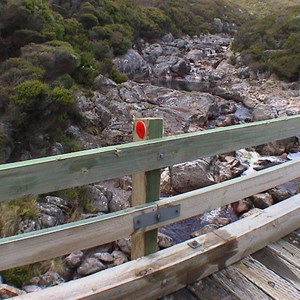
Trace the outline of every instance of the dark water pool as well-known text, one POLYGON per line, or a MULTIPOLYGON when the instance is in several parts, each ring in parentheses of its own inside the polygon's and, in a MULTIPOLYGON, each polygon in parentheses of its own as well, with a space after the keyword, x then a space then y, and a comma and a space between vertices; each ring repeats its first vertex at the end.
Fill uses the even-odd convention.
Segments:
POLYGON ((210 212, 194 217, 172 224, 163 227, 159 229, 160 232, 165 234, 169 236, 173 239, 174 243, 179 243, 191 238, 192 233, 199 230, 205 226, 211 224, 219 224, 219 219, 228 219, 231 223, 239 219, 232 211, 230 207, 224 207, 222 208, 215 209, 210 212))

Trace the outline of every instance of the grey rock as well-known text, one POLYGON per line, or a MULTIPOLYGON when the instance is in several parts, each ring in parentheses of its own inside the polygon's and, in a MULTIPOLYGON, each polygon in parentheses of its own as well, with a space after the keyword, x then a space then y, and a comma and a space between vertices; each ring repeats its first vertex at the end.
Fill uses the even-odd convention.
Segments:
POLYGON ((52 147, 50 150, 49 156, 50 155, 59 155, 64 153, 64 148, 62 144, 58 142, 56 142, 52 147))
POLYGON ((168 248, 174 245, 173 240, 173 239, 165 234, 159 232, 158 235, 158 245, 160 249, 163 249, 168 248))
POLYGON ((250 198, 256 208, 264 209, 268 207, 273 205, 274 203, 274 201, 272 197, 269 193, 262 193, 254 195, 251 197, 250 198))
POLYGON ((118 251, 116 250, 112 252, 112 255, 114 259, 114 264, 115 266, 120 265, 128 261, 128 259, 126 255, 121 251, 118 251))
POLYGON ((287 190, 280 188, 274 188, 268 191, 268 192, 272 197, 273 199, 276 203, 284 200, 290 197, 291 196, 288 190, 287 190))
POLYGON ((174 41, 174 37, 173 37, 172 33, 167 33, 169 34, 165 34, 161 39, 162 41, 166 43, 170 43, 174 41))
POLYGON ((163 49, 161 45, 159 44, 153 44, 143 50, 143 57, 147 62, 151 63, 155 63, 158 57, 162 55, 163 53, 163 49))
POLYGON ((113 197, 109 202, 109 212, 114 212, 125 209, 130 207, 130 203, 127 201, 122 201, 119 199, 115 197, 113 197))
POLYGON ((99 252, 101 253, 96 253, 95 252, 94 257, 102 261, 103 262, 108 263, 112 263, 114 262, 114 258, 110 253, 106 252, 99 252))
POLYGON ((42 214, 47 215, 52 217, 56 219, 55 225, 63 224, 65 222, 65 218, 62 209, 55 205, 51 204, 43 203, 39 203, 39 207, 42 214))
POLYGON ((67 266, 71 268, 75 268, 79 266, 82 260, 83 256, 84 255, 82 251, 75 251, 73 252, 67 256, 64 260, 67 266))
POLYGON ((65 132, 67 135, 76 139, 80 139, 81 137, 81 132, 79 127, 73 125, 69 127, 65 132))
POLYGON ((109 200, 110 202, 112 198, 112 193, 110 192, 106 189, 100 186, 90 185, 88 187, 87 193, 90 200, 90 203, 92 207, 92 210, 96 212, 102 212, 107 213, 109 208, 108 207, 109 200))
POLYGON ((29 281, 30 285, 37 285, 41 287, 41 288, 45 288, 58 285, 66 281, 56 272, 50 270, 46 272, 46 273, 39 276, 34 277, 29 281))
POLYGON ((87 258, 85 259, 77 270, 77 273, 80 275, 87 275, 95 273, 100 271, 106 269, 105 265, 96 258, 94 258, 90 257, 92 258, 87 258))
POLYGON ((295 138, 290 138, 286 139, 273 142, 268 143, 263 145, 258 146, 255 148, 258 153, 262 155, 271 156, 279 156, 285 153, 288 153, 291 148, 295 145, 295 138))
POLYGON ((252 121, 260 121, 274 118, 276 117, 276 113, 274 112, 270 106, 261 104, 255 107, 252 113, 252 121))
POLYGON ((106 252, 111 253, 115 247, 115 243, 114 242, 110 242, 112 243, 109 243, 95 247, 91 248, 92 249, 84 250, 84 252, 85 256, 89 257, 93 257, 95 253, 104 253, 106 252))
POLYGON ((126 102, 129 103, 140 103, 141 101, 145 101, 145 95, 141 87, 138 85, 132 82, 128 81, 128 82, 121 84, 120 87, 119 94, 121 99, 126 102))
POLYGON ((215 183, 214 175, 210 163, 204 160, 197 160, 192 162, 184 163, 176 165, 169 169, 167 169, 162 173, 161 188, 163 193, 167 194, 178 193, 182 193, 210 185, 215 183))
POLYGON ((110 79, 100 74, 95 78, 94 83, 97 87, 101 89, 106 88, 112 88, 117 87, 117 83, 110 79))
POLYGON ((188 60, 183 59, 179 59, 176 63, 171 66, 171 71, 181 76, 183 76, 190 73, 191 68, 190 63, 189 64, 188 60))
POLYGON ((62 209, 63 210, 68 210, 70 206, 70 203, 66 200, 63 199, 59 197, 51 196, 47 196, 44 198, 44 202, 54 205, 62 209))
POLYGON ((37 285, 26 285, 22 287, 22 291, 23 290, 27 293, 31 293, 40 291, 41 290, 43 289, 37 285))
POLYGON ((251 200, 247 198, 233 203, 231 203, 232 210, 233 210, 235 214, 240 215, 248 211, 252 208, 253 208, 253 205, 251 200))
POLYGON ((23 220, 19 223, 19 227, 18 234, 21 234, 30 232, 41 229, 40 228, 40 223, 35 220, 23 220))
POLYGON ((124 73, 130 78, 145 78, 149 76, 149 68, 142 56, 136 51, 132 49, 130 49, 126 54, 113 60, 115 67, 120 71, 124 73))
POLYGON ((183 39, 177 39, 173 41, 174 44, 177 48, 182 49, 186 49, 188 44, 188 41, 183 39))
POLYGON ((127 255, 130 255, 131 251, 131 238, 124 238, 119 240, 118 239, 117 244, 122 252, 123 252, 127 255))
POLYGON ((203 58, 204 54, 203 56, 203 51, 198 49, 195 49, 191 50, 187 53, 186 58, 192 62, 196 62, 202 58, 203 58))
POLYGON ((52 227, 58 225, 59 225, 59 224, 56 217, 45 214, 41 214, 39 217, 40 225, 41 223, 41 228, 47 228, 52 227))

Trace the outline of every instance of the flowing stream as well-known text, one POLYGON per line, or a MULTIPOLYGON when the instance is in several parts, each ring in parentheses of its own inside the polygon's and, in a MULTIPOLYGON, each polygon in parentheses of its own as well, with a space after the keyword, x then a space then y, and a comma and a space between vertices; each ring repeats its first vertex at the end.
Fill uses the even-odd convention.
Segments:
MULTIPOLYGON (((221 221, 228 220, 228 223, 238 220, 238 216, 235 215, 229 206, 220 208, 217 208, 211 211, 198 216, 194 217, 160 228, 159 231, 171 237, 175 243, 179 243, 191 238, 191 234, 200 230, 207 226, 211 226, 210 231, 220 226, 221 221)), ((247 168, 242 175, 243 176, 255 172, 260 169, 282 163, 288 160, 300 159, 300 152, 288 154, 286 159, 278 156, 261 156, 256 151, 252 150, 241 149, 241 150, 236 151, 236 156, 247 168)), ((300 182, 300 178, 294 180, 278 186, 279 188, 287 190, 291 195, 295 194, 300 182)), ((225 224, 221 224, 226 226, 226 221, 225 224)))

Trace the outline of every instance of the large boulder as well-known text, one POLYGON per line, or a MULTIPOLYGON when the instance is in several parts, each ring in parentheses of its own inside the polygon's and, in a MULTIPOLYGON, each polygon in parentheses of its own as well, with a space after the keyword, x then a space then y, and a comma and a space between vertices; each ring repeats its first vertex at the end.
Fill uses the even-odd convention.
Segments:
POLYGON ((163 53, 163 49, 161 45, 159 44, 152 44, 143 50, 143 56, 146 61, 150 63, 155 63, 158 57, 162 55, 163 53))
POLYGON ((149 75, 149 68, 147 64, 143 58, 136 50, 130 49, 127 53, 120 57, 115 58, 113 61, 116 68, 120 71, 126 74, 129 78, 133 79, 143 79, 148 77, 149 75))
POLYGON ((163 193, 166 194, 178 193, 182 193, 197 189, 203 187, 211 185, 215 183, 214 172, 211 163, 210 159, 204 160, 200 159, 195 161, 179 164, 172 167, 164 170, 162 174, 161 187, 163 193))

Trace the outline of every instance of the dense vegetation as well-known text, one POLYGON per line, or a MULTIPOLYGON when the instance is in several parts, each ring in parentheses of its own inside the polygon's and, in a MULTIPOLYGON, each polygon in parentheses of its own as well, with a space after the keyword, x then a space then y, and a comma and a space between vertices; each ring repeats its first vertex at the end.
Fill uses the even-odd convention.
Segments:
POLYGON ((266 17, 249 23, 242 26, 236 35, 233 46, 233 50, 241 52, 244 61, 252 67, 258 70, 268 70, 275 73, 281 78, 293 81, 299 80, 300 76, 300 6, 293 6, 276 12, 266 17))
POLYGON ((250 13, 260 17, 262 16, 266 16, 272 14, 273 12, 286 7, 291 6, 299 5, 299 0, 246 0, 230 0, 234 3, 239 5, 243 8, 250 12, 250 13))

